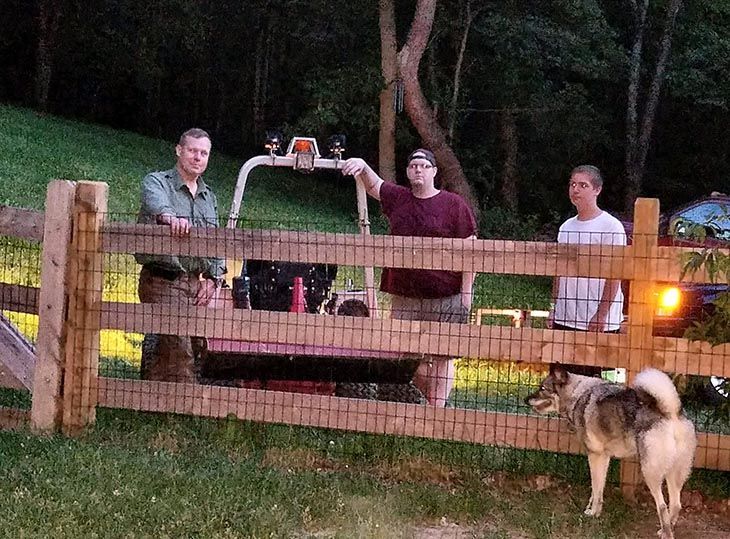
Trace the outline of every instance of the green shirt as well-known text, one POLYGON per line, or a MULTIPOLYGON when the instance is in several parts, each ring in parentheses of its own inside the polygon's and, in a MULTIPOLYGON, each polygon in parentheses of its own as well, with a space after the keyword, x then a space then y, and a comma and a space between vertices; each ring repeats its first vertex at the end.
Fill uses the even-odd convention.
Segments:
MULTIPOLYGON (((147 224, 156 224, 158 215, 169 214, 189 220, 192 227, 218 227, 217 198, 201 177, 197 179, 197 194, 193 197, 190 191, 181 178, 176 168, 165 171, 151 173, 144 177, 142 184, 141 207, 137 222, 147 224)), ((180 270, 191 273, 203 273, 215 277, 221 277, 226 271, 224 259, 181 256, 135 254, 136 261, 143 265, 152 263, 173 270, 180 270)))

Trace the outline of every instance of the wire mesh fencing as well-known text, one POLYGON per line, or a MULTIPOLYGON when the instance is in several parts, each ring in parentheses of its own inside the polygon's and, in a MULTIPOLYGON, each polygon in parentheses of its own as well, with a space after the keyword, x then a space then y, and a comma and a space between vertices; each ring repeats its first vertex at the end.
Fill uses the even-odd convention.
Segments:
MULTIPOLYGON (((80 217, 70 250, 66 358, 63 414, 80 426, 92 422, 97 406, 247 420, 285 426, 288 441, 320 444, 323 451, 362 454, 384 443, 407 456, 415 451, 490 467, 526 470, 552 463, 568 474, 577 467, 586 472, 585 460, 570 457, 583 451, 580 438, 574 435, 576 417, 560 407, 556 395, 536 401, 551 364, 564 364, 574 374, 630 384, 640 370, 651 365, 672 375, 700 437, 695 466, 726 470, 730 459, 723 380, 730 377, 727 346, 683 339, 685 330, 709 315, 697 290, 707 290, 708 274, 681 275, 682 248, 658 246, 656 233, 635 226, 629 238, 587 232, 559 243, 358 235, 356 223, 344 232, 328 226, 249 221, 236 228, 193 229, 188 237, 173 237, 164 225, 131 225, 132 216, 109 216, 99 210, 80 217), (225 283, 195 260, 224 260, 225 283), (673 306, 663 295, 671 288, 683 298, 673 306)), ((15 255, 8 255, 3 290, 17 295, 20 286, 39 285, 37 281, 17 282, 15 255)), ((20 310, 16 300, 3 296, 3 306, 20 310)), ((32 340, 32 330, 18 329, 32 340)))
MULTIPOLYGON (((217 254, 236 270, 206 307, 187 302, 141 304, 106 301, 101 312, 102 327, 115 327, 127 344, 102 353, 102 374, 99 397, 101 405, 224 417, 230 414, 248 420, 384 435, 411 436, 493 448, 487 461, 515 464, 514 450, 528 461, 542 450, 577 454, 582 448, 568 420, 543 415, 524 401, 538 389, 551 363, 565 364, 572 373, 629 383, 642 368, 652 365, 670 373, 687 396, 685 408, 701 433, 697 465, 724 469, 728 450, 724 423, 704 396, 711 375, 723 378, 726 351, 681 338, 690 321, 683 313, 657 304, 663 285, 677 285, 676 253, 642 252, 634 245, 657 238, 634 233, 631 246, 600 233, 576 244, 390 237, 361 237, 352 234, 295 230, 280 223, 276 230, 249 223, 249 228, 213 232, 185 243, 146 231, 140 240, 135 229, 119 227, 105 240, 113 252, 107 259, 105 282, 125 282, 129 288, 146 268, 130 263, 129 246, 152 245, 152 251, 217 254), (473 298, 465 298, 459 285, 447 297, 414 299, 380 291, 385 266, 405 271, 407 283, 439 278, 439 273, 476 274, 473 298), (159 356, 190 357, 184 381, 174 372, 148 371, 159 356), (134 357, 119 353, 128 343, 134 357), (663 271, 667 282, 653 280, 663 271), (607 304, 606 312, 598 312, 602 301, 607 304)), ((187 286, 190 299, 205 278, 201 272, 187 286)), ((157 271, 154 278, 176 283, 180 276, 157 271)))

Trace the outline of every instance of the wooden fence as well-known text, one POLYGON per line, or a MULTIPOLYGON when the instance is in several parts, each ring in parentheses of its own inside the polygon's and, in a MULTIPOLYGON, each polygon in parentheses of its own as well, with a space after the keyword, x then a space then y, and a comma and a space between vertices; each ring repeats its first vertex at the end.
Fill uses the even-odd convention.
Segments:
MULTIPOLYGON (((69 435, 93 423, 97 406, 218 417, 234 414, 240 419, 452 440, 576 454, 581 449, 562 419, 514 414, 238 388, 98 377, 99 333, 102 329, 340 347, 377 351, 432 354, 542 364, 554 362, 626 368, 629 379, 645 366, 683 374, 730 376, 730 347, 652 335, 655 283, 680 280, 680 256, 687 248, 657 246, 659 204, 654 199, 637 200, 631 246, 583 245, 493 240, 455 240, 264 230, 220 229, 193 229, 188 239, 171 238, 165 227, 106 222, 107 186, 99 183, 58 181, 50 183, 41 237, 36 213, 32 220, 20 210, 4 208, 0 212, 0 234, 43 241, 40 290, 2 283, 2 309, 18 309, 23 294, 25 309, 40 313, 30 424, 40 432, 60 427, 69 435), (191 307, 181 316, 177 306, 101 301, 105 253, 142 253, 329 263, 351 266, 398 267, 547 276, 582 276, 620 279, 631 282, 626 334, 569 332, 543 329, 342 317, 219 308, 191 307)), ((695 466, 730 471, 730 435, 700 433, 695 466)), ((622 484, 629 485, 639 482, 635 464, 622 465, 622 484)), ((698 272, 685 280, 709 283, 706 273, 698 272)))

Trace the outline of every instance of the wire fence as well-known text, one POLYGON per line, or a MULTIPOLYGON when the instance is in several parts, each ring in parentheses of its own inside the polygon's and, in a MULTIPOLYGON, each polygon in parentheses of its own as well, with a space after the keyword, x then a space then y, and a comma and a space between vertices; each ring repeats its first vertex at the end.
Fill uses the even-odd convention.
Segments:
MULTIPOLYGON (((300 223, 246 223, 234 229, 194 229, 187 238, 172 237, 165 226, 131 224, 132 216, 107 216, 103 194, 91 189, 88 195, 98 211, 77 211, 71 244, 55 244, 49 253, 66 251, 65 277, 51 285, 67 289, 64 391, 51 406, 60 407, 67 432, 93 423, 97 407, 189 414, 322 429, 333 446, 343 452, 360 452, 370 436, 413 440, 402 452, 459 453, 464 461, 480 460, 486 466, 528 470, 551 462, 568 474, 576 470, 570 456, 583 450, 568 420, 538 414, 525 400, 538 391, 551 363, 568 364, 571 371, 619 382, 630 381, 643 368, 651 365, 672 375, 683 394, 685 408, 700 434, 695 466, 725 470, 730 468, 730 428, 716 413, 718 394, 710 379, 730 377, 729 346, 714 346, 681 338, 692 316, 656 303, 664 286, 679 284, 681 247, 658 247, 654 223, 636 221, 629 246, 603 232, 559 243, 374 236, 355 234, 356 226, 339 233, 300 223), (201 266, 187 272, 191 259, 223 259, 228 269, 226 283, 209 298, 200 292, 215 283, 201 266), (398 289, 449 290, 450 294, 416 299, 380 291, 395 282, 398 289), (598 331, 588 331, 596 306, 611 283, 616 283, 598 331), (462 294, 463 273, 477 275, 473 299, 462 294)), ((22 307, 18 294, 39 286, 42 269, 36 252, 23 256, 21 244, 10 240, 3 244, 3 308, 22 313, 39 303, 22 307)), ((31 344, 39 323, 22 326, 19 318, 8 318, 31 344)), ((685 277, 688 283, 709 281, 706 273, 685 277)), ((39 343, 39 358, 48 344, 39 343)), ((622 471, 621 481, 633 481, 622 471)))

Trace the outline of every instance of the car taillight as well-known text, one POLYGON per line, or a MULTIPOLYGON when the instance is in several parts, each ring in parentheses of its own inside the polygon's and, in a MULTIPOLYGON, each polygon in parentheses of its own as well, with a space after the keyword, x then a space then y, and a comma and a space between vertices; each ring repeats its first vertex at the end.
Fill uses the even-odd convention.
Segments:
POLYGON ((658 293, 656 313, 657 316, 673 316, 681 304, 682 294, 679 288, 672 286, 670 287, 664 287, 660 289, 658 293))

